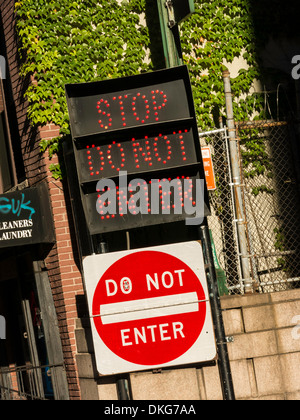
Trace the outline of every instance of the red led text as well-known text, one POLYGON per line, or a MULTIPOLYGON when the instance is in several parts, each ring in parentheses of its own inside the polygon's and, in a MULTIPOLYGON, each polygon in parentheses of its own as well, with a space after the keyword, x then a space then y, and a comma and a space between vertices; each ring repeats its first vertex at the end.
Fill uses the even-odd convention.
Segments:
POLYGON ((102 98, 97 101, 96 108, 98 115, 98 122, 101 128, 105 130, 121 127, 125 127, 134 122, 136 125, 159 121, 160 116, 167 104, 167 96, 162 90, 150 90, 147 94, 139 92, 135 94, 128 94, 113 96, 112 99, 102 98))
POLYGON ((104 172, 109 171, 116 174, 120 171, 125 170, 133 171, 147 170, 173 166, 174 165, 183 165, 187 163, 186 136, 188 130, 180 130, 168 135, 159 134, 157 137, 150 137, 146 136, 142 139, 136 139, 134 138, 130 141, 120 143, 114 140, 111 144, 100 145, 86 145, 86 154, 89 170, 90 177, 101 175, 105 176, 104 172))

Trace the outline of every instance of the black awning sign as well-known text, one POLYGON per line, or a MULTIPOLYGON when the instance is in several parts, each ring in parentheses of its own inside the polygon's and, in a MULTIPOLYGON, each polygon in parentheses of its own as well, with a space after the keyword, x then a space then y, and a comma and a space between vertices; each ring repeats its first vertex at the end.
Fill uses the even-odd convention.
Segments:
POLYGON ((6 247, 39 243, 49 243, 54 242, 53 218, 50 209, 50 205, 47 188, 46 184, 42 183, 35 187, 0 195, 0 248, 6 247))
POLYGON ((26 215, 31 221, 32 215, 37 211, 32 207, 30 199, 26 203, 25 193, 21 192, 18 197, 3 196, 1 197, 0 195, 0 213, 5 214, 11 214, 15 215, 20 216, 22 212, 25 213, 26 211, 26 215))

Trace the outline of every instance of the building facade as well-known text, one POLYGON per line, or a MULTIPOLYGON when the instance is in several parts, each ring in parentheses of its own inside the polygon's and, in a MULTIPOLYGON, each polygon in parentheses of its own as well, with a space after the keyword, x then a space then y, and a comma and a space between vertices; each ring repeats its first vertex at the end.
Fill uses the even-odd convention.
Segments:
MULTIPOLYGON (((72 219, 69 199, 66 195, 66 189, 62 182, 53 179, 49 169, 49 160, 45 154, 41 155, 39 143, 42 138, 52 138, 58 135, 59 129, 51 124, 41 127, 31 127, 26 114, 27 106, 23 93, 27 81, 22 80, 19 74, 17 43, 15 27, 14 2, 1 2, 1 52, 6 61, 6 78, 1 80, 1 164, 0 189, 3 206, 15 199, 15 204, 25 194, 33 191, 36 199, 41 198, 40 193, 34 191, 42 186, 49 210, 43 221, 47 236, 53 228, 53 238, 42 238, 31 244, 31 238, 15 239, 14 232, 19 231, 18 236, 30 228, 27 218, 31 215, 25 209, 19 217, 14 216, 8 220, 15 221, 14 226, 5 224, 8 214, 3 210, 1 214, 1 261, 0 312, 5 317, 7 334, 6 340, 1 341, 1 367, 10 368, 16 376, 34 374, 37 387, 43 388, 43 384, 51 399, 56 393, 56 398, 80 398, 80 393, 75 362, 76 345, 75 340, 75 319, 78 317, 76 295, 83 295, 83 284, 77 259, 76 242, 72 236, 72 219), (37 366, 57 365, 59 389, 54 390, 50 380, 48 390, 45 384, 47 368, 39 369, 39 375, 35 375, 37 366), (48 290, 43 291, 37 287, 38 275, 46 275, 48 290), (50 319, 45 320, 45 310, 50 319), (4 240, 5 233, 8 239, 4 240)), ((24 394, 32 392, 25 383, 24 394)), ((42 389, 38 395, 45 395, 46 390, 42 389)), ((40 213, 41 219, 45 217, 40 213)))
MULTIPOLYGON (((23 94, 31 80, 24 80, 19 73, 20 68, 13 1, 0 1, 0 53, 5 59, 5 76, 0 81, 0 315, 5 321, 5 335, 0 331, 0 398, 33 399, 97 399, 101 400, 134 399, 199 400, 223 398, 216 361, 204 366, 193 366, 102 377, 96 372, 93 342, 91 337, 81 259, 67 180, 54 179, 49 167, 59 161, 57 156, 49 157, 48 152, 41 153, 40 145, 41 139, 51 139, 59 135, 59 127, 49 123, 42 127, 31 126, 27 113, 28 105, 23 94)), ((299 328, 300 300, 299 289, 283 291, 279 293, 243 296, 226 296, 221 299, 236 399, 299 399, 300 387, 299 362, 300 349, 299 328)), ((137 234, 132 240, 132 247, 158 244, 160 236, 156 229, 148 229, 146 241, 137 234)), ((121 238, 112 237, 113 250, 126 249, 126 235, 121 238)), ((176 234, 166 227, 164 233, 174 243, 176 234)), ((192 235, 183 239, 197 239, 192 235)), ((99 242, 94 247, 104 245, 99 242)))

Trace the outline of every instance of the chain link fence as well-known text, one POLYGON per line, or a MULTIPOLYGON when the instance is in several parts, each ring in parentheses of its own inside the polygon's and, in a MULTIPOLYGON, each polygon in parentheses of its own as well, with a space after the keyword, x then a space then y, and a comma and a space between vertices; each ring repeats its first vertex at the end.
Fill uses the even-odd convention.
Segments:
MULTIPOLYGON (((236 124, 236 137, 239 153, 239 162, 247 241, 248 255, 251 277, 252 291, 258 293, 274 292, 299 287, 300 283, 300 231, 299 156, 295 132, 291 126, 284 122, 259 121, 236 124)), ((199 134, 201 146, 209 146, 212 157, 216 188, 209 191, 212 215, 207 218, 211 233, 220 295, 245 293, 245 285, 242 276, 241 257, 237 227, 238 221, 235 210, 235 193, 231 170, 228 134, 226 128, 199 134)))
POLYGON ((268 292, 279 291, 299 287, 300 281, 300 200, 298 176, 299 164, 296 135, 293 126, 284 122, 262 121, 255 121, 246 123, 237 123, 237 130, 244 187, 245 206, 249 237, 249 246, 252 264, 252 272, 254 283, 254 290, 260 292, 268 292))
POLYGON ((208 223, 211 235, 216 270, 219 286, 219 290, 221 295, 229 294, 236 290, 240 283, 241 274, 239 264, 239 256, 237 233, 235 220, 236 220, 234 208, 231 173, 229 161, 229 156, 227 132, 226 128, 221 129, 199 134, 201 147, 209 146, 211 152, 216 188, 209 191, 209 195, 211 210, 211 216, 208 217, 208 223))

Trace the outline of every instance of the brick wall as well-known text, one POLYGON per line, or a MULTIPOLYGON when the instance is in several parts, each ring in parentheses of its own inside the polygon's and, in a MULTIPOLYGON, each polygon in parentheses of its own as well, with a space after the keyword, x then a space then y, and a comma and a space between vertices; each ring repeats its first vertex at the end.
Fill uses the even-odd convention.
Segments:
MULTIPOLYGON (((70 225, 72 228, 72 220, 70 204, 68 196, 65 196, 65 188, 63 183, 59 180, 54 180, 48 171, 47 176, 49 188, 50 198, 52 205, 56 238, 56 244, 51 251, 46 260, 47 268, 58 318, 63 349, 67 371, 70 393, 71 398, 79 398, 80 394, 77 375, 77 369, 75 361, 76 346, 75 337, 75 322, 78 317, 76 301, 76 296, 84 294, 81 274, 78 267, 77 250, 74 246, 76 243, 72 229, 70 232, 70 225)), ((49 168, 50 160, 45 157, 45 167, 49 168)), ((52 158, 51 163, 55 163, 57 158, 52 158)), ((54 127, 49 128, 53 133, 54 127)))
POLYGON ((76 348, 75 339, 75 319, 78 318, 76 303, 76 294, 83 294, 83 288, 81 275, 78 266, 74 236, 72 232, 72 220, 68 195, 63 183, 53 179, 49 170, 49 164, 57 162, 55 157, 50 161, 47 155, 41 155, 39 144, 42 138, 53 138, 59 134, 59 128, 50 123, 37 129, 31 127, 26 114, 28 104, 23 95, 27 81, 22 80, 19 75, 17 45, 15 30, 14 1, 6 1, 0 0, 0 6, 2 29, 5 41, 5 53, 1 52, 6 57, 8 69, 8 77, 5 83, 11 82, 11 91, 12 95, 9 99, 9 106, 13 106, 16 117, 16 127, 21 148, 26 177, 29 187, 43 180, 47 180, 55 225, 56 243, 50 251, 45 261, 47 268, 57 314, 68 378, 70 395, 72 399, 80 398, 75 357, 76 348))

